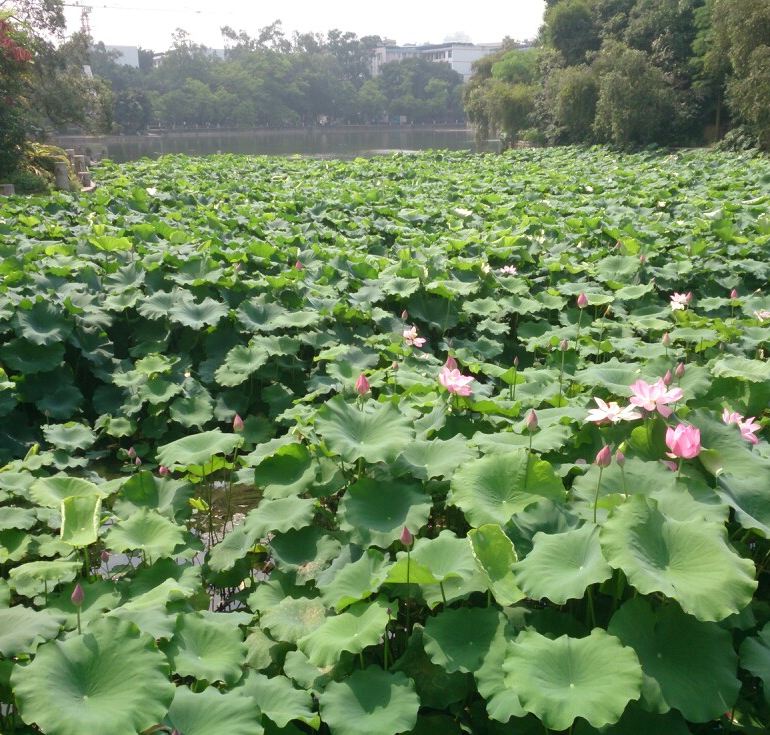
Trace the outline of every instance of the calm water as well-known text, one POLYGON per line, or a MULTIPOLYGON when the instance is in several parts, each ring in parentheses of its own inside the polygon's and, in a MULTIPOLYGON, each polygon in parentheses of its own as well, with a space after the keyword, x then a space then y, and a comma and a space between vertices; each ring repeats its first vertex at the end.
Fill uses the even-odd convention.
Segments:
POLYGON ((225 153, 284 155, 300 154, 317 157, 344 158, 389 152, 434 149, 497 151, 498 141, 490 141, 479 148, 475 143, 473 131, 465 129, 404 128, 321 128, 297 130, 213 131, 177 133, 173 132, 157 135, 89 137, 71 136, 60 137, 54 141, 65 148, 79 147, 93 156, 103 155, 119 162, 134 160, 143 157, 155 157, 169 153, 184 153, 194 155, 225 153))

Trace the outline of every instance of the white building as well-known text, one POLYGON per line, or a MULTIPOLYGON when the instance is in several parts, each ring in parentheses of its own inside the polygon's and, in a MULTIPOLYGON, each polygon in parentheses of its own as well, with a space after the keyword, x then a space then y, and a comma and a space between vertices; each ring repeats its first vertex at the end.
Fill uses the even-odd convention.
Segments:
POLYGON ((105 47, 107 51, 118 52, 114 62, 120 65, 129 66, 135 68, 139 68, 139 62, 138 47, 134 46, 128 46, 106 45, 105 47))
POLYGON ((378 76, 381 72, 381 68, 384 64, 412 57, 421 57, 435 63, 446 63, 455 71, 462 75, 463 81, 467 82, 471 75, 473 62, 490 54, 498 51, 502 48, 502 44, 477 44, 453 42, 441 44, 410 45, 399 46, 394 44, 390 44, 377 47, 374 51, 371 64, 372 76, 378 76))

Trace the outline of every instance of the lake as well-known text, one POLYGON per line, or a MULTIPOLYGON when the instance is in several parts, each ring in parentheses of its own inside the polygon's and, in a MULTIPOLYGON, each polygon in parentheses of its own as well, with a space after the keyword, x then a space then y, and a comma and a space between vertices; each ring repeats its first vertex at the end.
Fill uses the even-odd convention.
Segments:
POLYGON ((120 163, 144 157, 155 158, 163 154, 178 153, 201 155, 220 153, 234 153, 258 155, 303 155, 317 157, 348 158, 400 151, 434 149, 498 151, 499 141, 491 140, 477 147, 472 130, 463 128, 428 128, 404 127, 340 127, 281 130, 226 131, 210 130, 180 132, 171 131, 157 135, 111 136, 57 136, 53 142, 66 148, 81 148, 94 157, 104 156, 120 163))

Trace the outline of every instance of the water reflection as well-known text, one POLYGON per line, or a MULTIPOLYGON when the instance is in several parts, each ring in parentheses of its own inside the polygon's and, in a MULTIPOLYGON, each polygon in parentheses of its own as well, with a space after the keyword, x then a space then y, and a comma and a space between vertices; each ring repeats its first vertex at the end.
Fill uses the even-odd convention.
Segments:
POLYGON ((214 130, 134 136, 69 136, 57 138, 54 142, 66 148, 78 147, 93 156, 104 156, 120 162, 172 153, 199 155, 226 153, 277 155, 290 155, 297 154, 317 157, 346 158, 398 151, 434 149, 497 151, 499 145, 497 141, 490 141, 480 146, 476 144, 473 131, 465 128, 395 128, 320 128, 293 130, 218 131, 214 130))

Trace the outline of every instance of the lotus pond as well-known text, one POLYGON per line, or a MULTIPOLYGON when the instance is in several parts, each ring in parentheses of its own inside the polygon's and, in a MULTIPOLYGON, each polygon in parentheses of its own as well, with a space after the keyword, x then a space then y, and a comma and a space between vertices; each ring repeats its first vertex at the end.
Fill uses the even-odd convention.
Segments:
POLYGON ((767 732, 770 727, 770 410, 770 160, 702 152, 629 154, 570 148, 491 155, 440 152, 349 161, 223 157, 173 157, 98 168, 96 193, 1 201, 0 215, 0 732, 55 735, 169 733, 181 735, 553 733, 626 735, 767 732))

